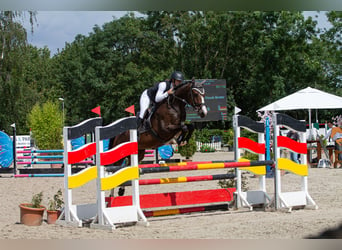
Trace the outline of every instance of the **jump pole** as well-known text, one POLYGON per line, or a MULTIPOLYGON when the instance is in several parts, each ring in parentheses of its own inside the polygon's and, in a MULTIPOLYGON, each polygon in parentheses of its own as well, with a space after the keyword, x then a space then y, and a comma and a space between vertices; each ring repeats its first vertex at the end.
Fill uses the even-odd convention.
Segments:
MULTIPOLYGON (((230 179, 234 179, 236 176, 233 174, 219 174, 217 175, 194 176, 190 176, 186 177, 187 176, 171 178, 144 179, 140 179, 139 181, 139 185, 145 185, 166 184, 183 183, 187 182, 208 181, 217 180, 230 179)), ((130 182, 126 182, 121 186, 131 186, 131 182, 129 181, 130 182)))
POLYGON ((228 204, 220 204, 216 205, 201 206, 182 208, 168 209, 156 211, 144 211, 145 216, 148 217, 166 216, 169 215, 184 214, 188 213, 201 212, 218 211, 220 210, 225 211, 229 209, 228 206, 228 204))
POLYGON ((64 177, 64 174, 17 174, 13 176, 17 178, 32 177, 64 177))
POLYGON ((189 162, 170 163, 166 163, 158 164, 160 163, 150 164, 140 164, 139 167, 140 168, 154 167, 171 166, 183 166, 194 165, 208 163, 214 163, 231 162, 235 162, 234 160, 224 161, 220 160, 222 161, 207 161, 189 162))
MULTIPOLYGON (((157 167, 149 167, 139 168, 140 174, 151 173, 168 172, 181 171, 202 170, 215 169, 230 168, 251 167, 255 166, 274 165, 274 161, 270 160, 266 161, 261 161, 239 162, 230 162, 208 163, 199 163, 199 164, 195 162, 192 164, 181 166, 183 165, 177 165, 157 167)), ((106 170, 111 172, 115 172, 123 168, 124 167, 118 166, 109 166, 111 167, 106 167, 106 170)))
POLYGON ((267 161, 261 161, 239 162, 230 162, 212 163, 196 164, 192 165, 180 166, 168 166, 164 167, 146 168, 141 168, 140 171, 141 174, 149 173, 168 172, 181 171, 202 170, 214 169, 233 168, 248 167, 259 166, 270 165, 274 165, 274 162, 271 160, 267 161))

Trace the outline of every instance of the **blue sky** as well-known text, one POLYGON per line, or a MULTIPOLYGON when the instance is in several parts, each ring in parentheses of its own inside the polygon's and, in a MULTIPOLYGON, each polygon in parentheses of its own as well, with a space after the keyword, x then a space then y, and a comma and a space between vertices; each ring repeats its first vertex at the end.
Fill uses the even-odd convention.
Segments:
MULTIPOLYGON (((37 22, 33 25, 34 33, 28 32, 28 42, 33 45, 39 48, 42 48, 46 46, 50 49, 52 55, 57 54, 57 49, 61 49, 65 47, 65 43, 72 43, 78 34, 87 35, 92 31, 95 25, 101 26, 105 23, 112 21, 114 18, 118 19, 126 14, 126 11, 38 11, 36 16, 37 22)), ((25 26, 29 32, 30 26, 27 22, 25 26)))
MULTIPOLYGON (((34 32, 32 35, 29 31, 28 38, 28 42, 33 45, 39 48, 48 47, 52 55, 56 54, 58 49, 64 48, 66 42, 69 43, 73 42, 77 34, 87 35, 92 31, 94 26, 97 25, 101 27, 104 23, 112 21, 114 17, 117 19, 128 13, 125 11, 38 11, 36 16, 37 20, 37 24, 34 25, 34 32)), ((327 27, 328 23, 325 17, 324 12, 320 12, 318 19, 319 25, 321 27, 327 27)), ((304 12, 305 17, 309 15, 313 16, 318 15, 316 11, 312 12, 304 12)), ((28 23, 25 23, 25 27, 30 30, 28 23)))

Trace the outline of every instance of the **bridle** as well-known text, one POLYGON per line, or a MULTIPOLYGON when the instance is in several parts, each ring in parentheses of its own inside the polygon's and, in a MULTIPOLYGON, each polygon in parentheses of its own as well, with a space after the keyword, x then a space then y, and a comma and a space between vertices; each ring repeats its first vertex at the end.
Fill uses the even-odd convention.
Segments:
POLYGON ((202 97, 200 98, 204 98, 205 92, 205 90, 203 86, 198 87, 194 86, 195 84, 195 82, 192 82, 191 91, 191 101, 192 99, 193 106, 196 112, 197 112, 205 105, 204 102, 199 103, 195 103, 194 97, 193 95, 193 91, 199 92, 197 93, 202 97))
POLYGON ((197 87, 199 86, 195 86, 195 81, 193 80, 189 81, 187 81, 180 84, 174 88, 176 90, 190 83, 191 83, 191 89, 190 93, 192 105, 189 103, 184 99, 174 94, 172 95, 173 97, 174 98, 186 104, 187 105, 192 106, 196 112, 200 112, 199 111, 205 104, 204 102, 198 103, 195 102, 194 95, 193 91, 195 91, 203 98, 204 98, 205 92, 205 90, 203 86, 197 87))

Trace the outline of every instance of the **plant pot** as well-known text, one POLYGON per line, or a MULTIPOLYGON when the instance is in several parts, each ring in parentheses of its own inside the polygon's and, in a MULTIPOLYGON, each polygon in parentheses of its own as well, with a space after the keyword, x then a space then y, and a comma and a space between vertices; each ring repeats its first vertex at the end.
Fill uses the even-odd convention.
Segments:
POLYGON ((28 203, 24 203, 19 205, 20 209, 20 223, 25 225, 32 226, 38 226, 42 224, 44 212, 46 208, 45 207, 41 205, 40 208, 36 208, 28 207, 32 204, 28 203))
POLYGON ((47 210, 47 224, 55 224, 56 221, 59 217, 61 213, 61 211, 59 210, 54 210, 56 211, 51 210, 47 210))
POLYGON ((192 159, 183 159, 182 162, 192 162, 192 159))

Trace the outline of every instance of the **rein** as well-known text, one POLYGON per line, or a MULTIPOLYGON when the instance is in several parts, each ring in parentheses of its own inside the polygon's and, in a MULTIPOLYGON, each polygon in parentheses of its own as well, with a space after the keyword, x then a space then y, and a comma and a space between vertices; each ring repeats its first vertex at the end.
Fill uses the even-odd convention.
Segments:
MULTIPOLYGON (((193 105, 194 110, 197 110, 201 108, 203 104, 202 103, 198 104, 197 104, 194 102, 193 91, 191 90, 195 89, 193 90, 200 92, 198 93, 202 95, 205 93, 201 92, 198 88, 193 88, 193 81, 187 81, 185 82, 184 82, 175 87, 174 90, 178 90, 177 89, 182 87, 190 83, 192 84, 191 87, 190 92, 191 98, 193 105)), ((178 100, 186 104, 187 105, 192 106, 185 99, 181 98, 174 94, 173 93, 173 97, 178 100)), ((170 101, 168 98, 168 103, 170 106, 170 101)))

